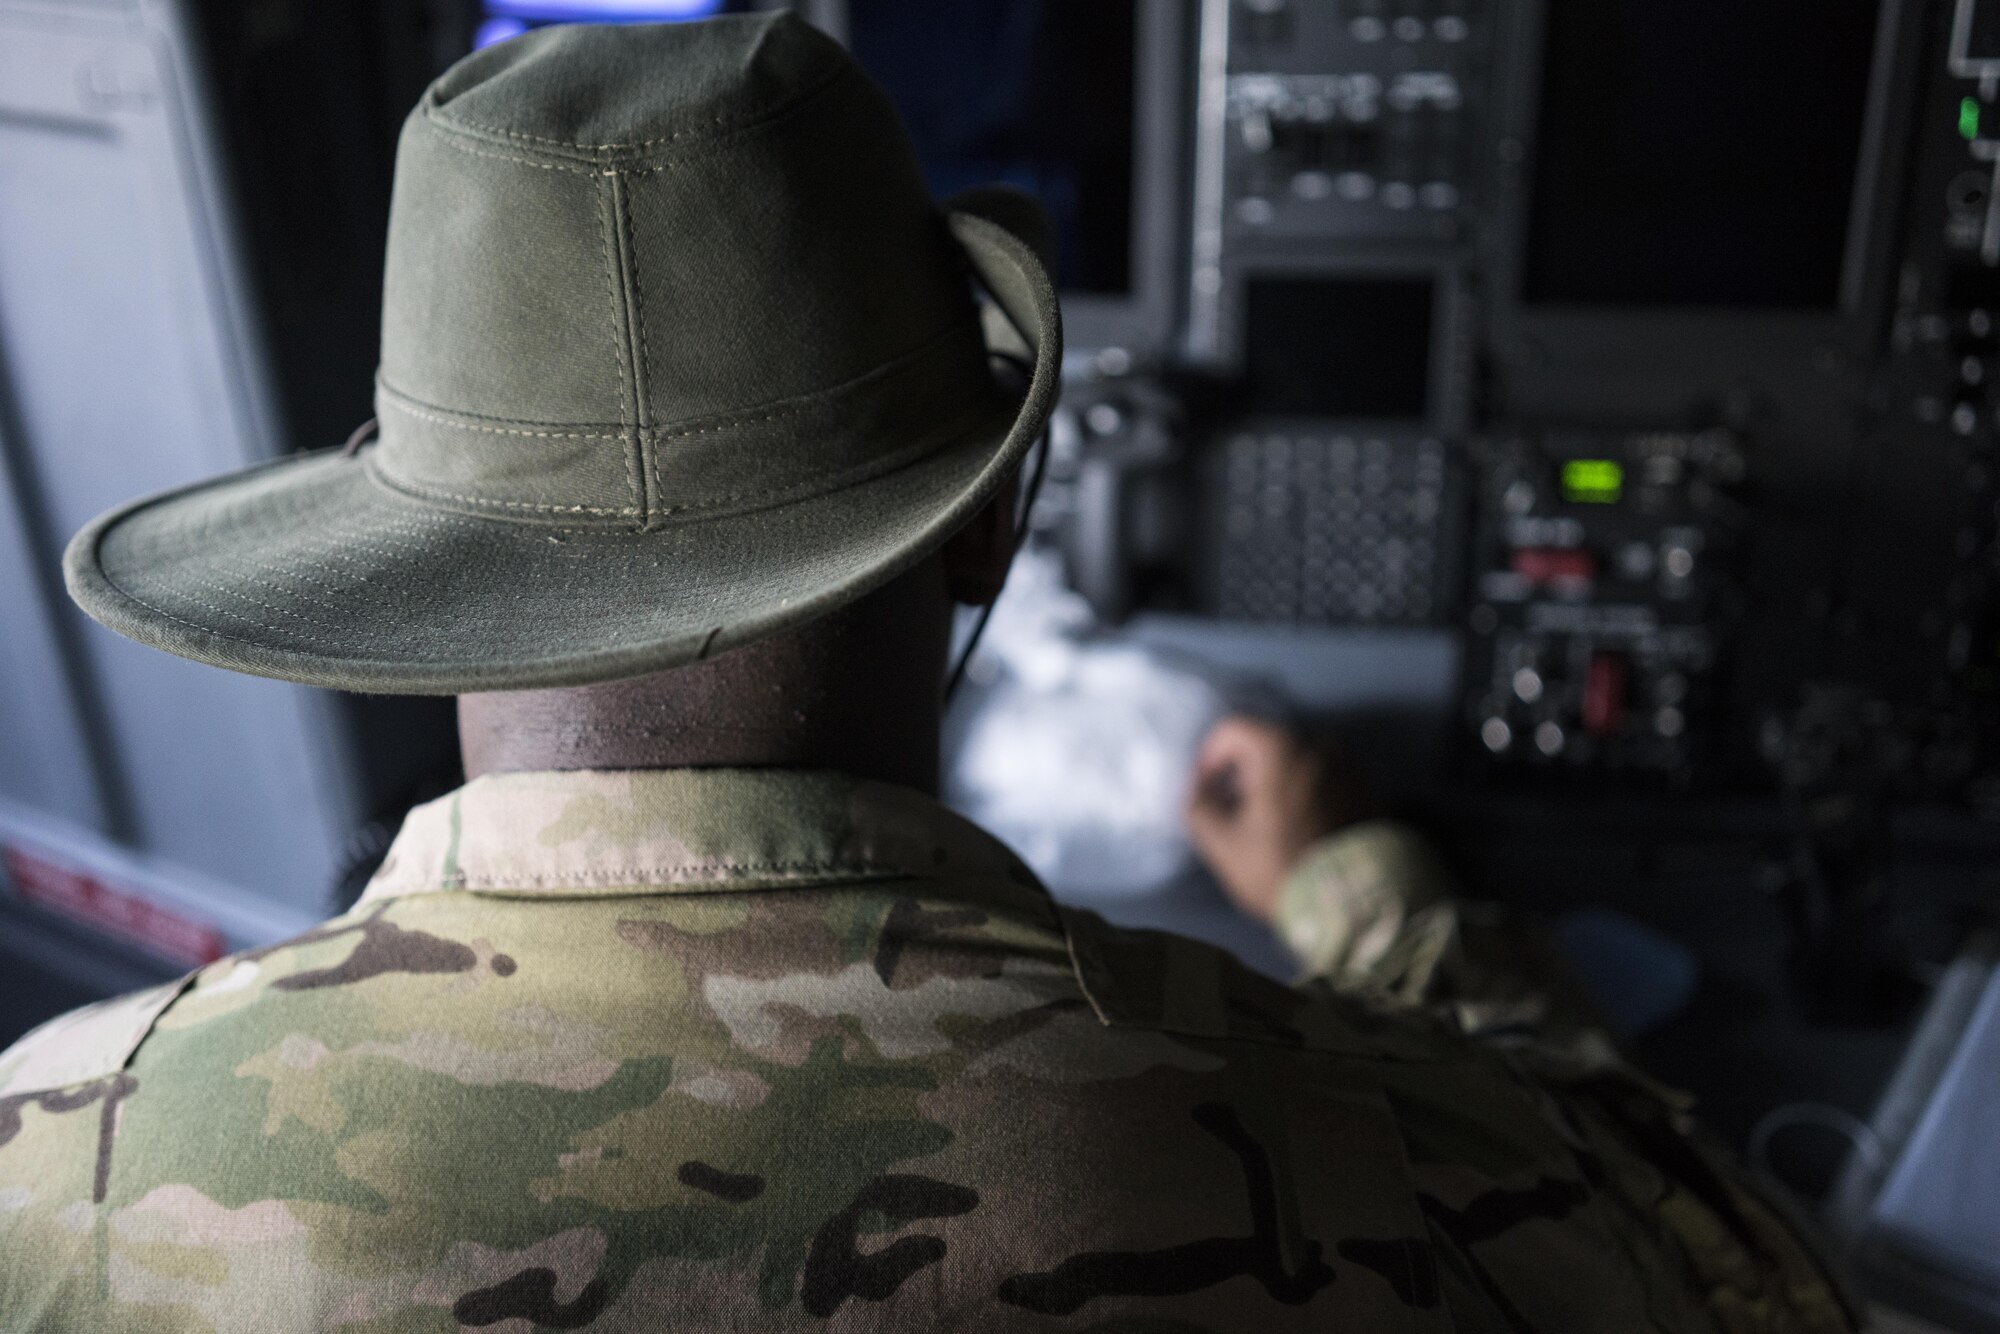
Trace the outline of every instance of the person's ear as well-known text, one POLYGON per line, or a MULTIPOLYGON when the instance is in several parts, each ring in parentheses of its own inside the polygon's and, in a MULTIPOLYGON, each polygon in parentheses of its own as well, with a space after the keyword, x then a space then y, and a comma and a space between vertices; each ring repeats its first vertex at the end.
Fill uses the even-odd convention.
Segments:
POLYGON ((948 541, 942 551, 948 593, 956 603, 982 607, 994 601, 1001 591, 1014 553, 1017 480, 1011 475, 991 500, 963 528, 948 541))

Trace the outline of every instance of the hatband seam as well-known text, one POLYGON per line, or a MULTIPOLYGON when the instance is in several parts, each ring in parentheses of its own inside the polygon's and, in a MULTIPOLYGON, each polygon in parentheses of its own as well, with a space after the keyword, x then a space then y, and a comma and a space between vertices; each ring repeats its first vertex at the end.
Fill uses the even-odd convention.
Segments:
MULTIPOLYGON (((424 117, 448 133, 474 138, 490 136, 507 140, 594 153, 616 153, 683 141, 695 144, 718 141, 736 133, 759 127, 793 112, 801 105, 839 83, 857 67, 840 60, 821 80, 774 103, 746 112, 742 118, 731 121, 718 116, 707 123, 719 127, 715 132, 688 130, 626 144, 587 144, 533 135, 483 124, 446 113, 442 106, 426 98, 424 117)), ((593 166, 566 167, 513 158, 531 165, 547 165, 552 169, 594 172, 614 165, 600 161, 593 166)), ((639 152, 636 160, 666 156, 639 152)))
POLYGON ((635 505, 643 509, 644 502, 643 489, 636 465, 636 441, 629 439, 629 426, 626 422, 630 392, 626 383, 623 349, 616 332, 615 319, 619 303, 616 266, 612 256, 612 227, 606 200, 609 185, 600 184, 592 186, 600 225, 600 238, 605 264, 607 295, 614 317, 611 340, 620 389, 621 438, 626 444, 623 454, 628 484, 635 505))
MULTIPOLYGON (((602 429, 563 430, 547 429, 571 424, 492 416, 448 407, 418 398, 390 383, 378 366, 375 384, 379 395, 387 395, 389 408, 462 429, 498 433, 573 438, 623 439, 624 424, 620 422, 575 423, 579 426, 602 429)), ((378 408, 383 406, 378 397, 378 408)), ((380 448, 379 442, 372 448, 380 448)))
POLYGON ((371 477, 391 490, 415 497, 459 502, 477 507, 500 508, 547 513, 591 514, 613 517, 634 517, 641 513, 636 507, 601 507, 578 505, 555 505, 458 494, 423 483, 392 477, 371 459, 367 466, 371 477))
MULTIPOLYGON (((710 424, 687 428, 669 424, 641 428, 656 440, 687 438, 716 432, 740 425, 755 425, 815 411, 839 395, 876 378, 887 379, 920 365, 924 355, 955 333, 977 327, 977 315, 955 319, 884 362, 836 384, 795 396, 788 406, 765 409, 756 404, 742 409, 720 414, 708 414, 710 424)), ((619 440, 627 438, 624 422, 615 430, 552 430, 497 424, 511 419, 486 417, 424 402, 395 387, 378 372, 376 384, 388 399, 386 407, 438 424, 468 431, 539 438, 619 440)))
POLYGON ((817 412, 872 380, 890 380, 921 367, 925 358, 954 334, 968 329, 977 334, 977 317, 957 319, 884 362, 836 384, 798 396, 784 406, 755 405, 737 411, 740 415, 723 414, 712 416, 707 425, 685 427, 670 423, 647 430, 657 440, 683 439, 714 433, 742 425, 756 425, 817 412))
POLYGON ((963 424, 984 406, 975 400, 957 414, 937 424, 932 431, 892 452, 862 461, 828 476, 776 490, 764 485, 719 495, 707 501, 659 508, 660 516, 708 514, 712 517, 728 517, 716 512, 747 498, 765 498, 766 508, 826 496, 900 470, 926 458, 956 438, 963 424))
MULTIPOLYGON (((884 476, 923 459, 954 437, 964 422, 984 406, 976 400, 923 437, 891 453, 863 461, 847 469, 775 492, 765 485, 722 494, 704 502, 658 507, 652 517, 707 515, 711 517, 728 517, 718 512, 747 498, 765 498, 769 507, 820 497, 884 476)), ((477 508, 493 508, 554 514, 586 514, 622 518, 643 517, 636 507, 565 506, 467 495, 392 476, 372 457, 363 463, 370 476, 390 489, 415 497, 451 501, 477 508)), ((728 425, 751 424, 797 414, 802 409, 728 425)))
MULTIPOLYGON (((392 409, 424 420, 456 429, 484 433, 548 439, 578 439, 623 440, 628 438, 626 430, 610 431, 557 431, 488 425, 475 421, 467 421, 443 412, 412 406, 407 402, 390 402, 392 409)), ((399 398, 404 397, 396 391, 389 390, 399 398)))

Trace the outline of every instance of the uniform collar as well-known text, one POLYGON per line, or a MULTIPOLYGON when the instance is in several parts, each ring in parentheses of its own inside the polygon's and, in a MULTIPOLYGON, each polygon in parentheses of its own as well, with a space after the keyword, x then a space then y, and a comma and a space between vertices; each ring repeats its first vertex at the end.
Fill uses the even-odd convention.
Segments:
POLYGON ((901 878, 1004 880, 1040 893, 1032 874, 998 841, 928 797, 909 789, 823 772, 769 769, 565 771, 487 775, 410 813, 362 901, 455 890, 523 897, 582 897, 818 886, 901 878))

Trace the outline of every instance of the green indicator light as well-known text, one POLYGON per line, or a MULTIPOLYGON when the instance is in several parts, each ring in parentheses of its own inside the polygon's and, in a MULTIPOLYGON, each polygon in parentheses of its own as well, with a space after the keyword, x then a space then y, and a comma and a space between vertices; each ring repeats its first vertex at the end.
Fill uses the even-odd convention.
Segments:
POLYGON ((1959 133, 1967 141, 1976 140, 1979 134, 1981 111, 1979 102, 1972 96, 1963 97, 1959 107, 1958 124, 1959 133))
POLYGON ((1605 504, 1617 503, 1621 497, 1624 472, 1622 465, 1612 460, 1592 459, 1575 459, 1564 462, 1561 473, 1561 484, 1565 498, 1572 503, 1605 504))

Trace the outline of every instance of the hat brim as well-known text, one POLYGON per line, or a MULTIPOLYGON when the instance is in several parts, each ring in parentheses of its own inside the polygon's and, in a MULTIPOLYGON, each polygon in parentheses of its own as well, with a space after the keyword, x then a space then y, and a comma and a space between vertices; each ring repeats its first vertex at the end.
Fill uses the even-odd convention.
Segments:
POLYGON ((87 613, 114 631, 176 655, 255 675, 371 693, 450 694, 588 684, 683 665, 826 614, 895 578, 942 545, 1005 484, 1047 423, 1060 381, 1060 327, 1055 293, 1031 247, 1008 229, 972 211, 953 210, 946 219, 978 276, 1035 353, 1030 383, 1020 405, 980 413, 962 432, 915 462, 828 494, 763 509, 648 530, 558 529, 470 515, 425 504, 374 480, 364 458, 329 451, 291 458, 133 503, 102 516, 77 535, 64 556, 68 590, 87 613))

